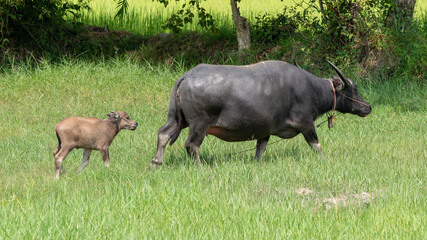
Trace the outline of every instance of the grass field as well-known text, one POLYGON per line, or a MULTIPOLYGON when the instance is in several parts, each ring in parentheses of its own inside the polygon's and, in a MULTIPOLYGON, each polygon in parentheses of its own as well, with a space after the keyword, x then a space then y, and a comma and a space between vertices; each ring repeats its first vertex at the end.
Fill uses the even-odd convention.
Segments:
MULTIPOLYGON (((301 136, 268 146, 261 161, 253 161, 254 150, 238 154, 234 153, 255 147, 255 142, 226 143, 209 135, 201 147, 202 168, 195 167, 185 153, 183 146, 188 130, 184 131, 176 143, 166 149, 164 166, 155 172, 145 170, 155 153, 157 130, 166 120, 169 94, 174 82, 187 69, 179 68, 172 70, 163 66, 138 65, 127 60, 112 60, 98 63, 70 61, 55 65, 44 63, 37 67, 16 66, 0 75, 0 239, 126 239, 139 238, 203 239, 425 239, 427 235, 427 137, 426 130, 427 92, 425 87, 409 84, 403 79, 396 79, 381 83, 354 78, 359 84, 359 91, 373 107, 373 113, 365 118, 349 115, 338 117, 336 127, 329 131, 325 125, 317 130, 323 149, 323 159, 314 154, 301 136), (83 153, 82 149, 73 151, 63 163, 65 172, 59 181, 54 181, 54 165, 52 153, 57 144, 53 126, 67 116, 104 117, 111 110, 124 110, 140 124, 135 132, 122 130, 110 147, 111 165, 107 170, 104 166, 99 152, 93 152, 89 165, 80 176, 76 174, 83 153)), ((330 76, 330 72, 323 72, 322 77, 330 76)))
MULTIPOLYGON (((122 20, 114 19, 117 10, 115 1, 103 0, 93 0, 90 5, 93 10, 83 14, 83 22, 94 25, 101 26, 107 26, 112 29, 119 30, 125 30, 137 33, 152 35, 165 32, 165 29, 161 27, 169 17, 180 8, 183 3, 179 2, 171 1, 166 9, 163 4, 156 1, 148 0, 129 0, 129 12, 122 20)), ((267 12, 272 13, 281 12, 284 6, 292 3, 290 2, 286 3, 276 0, 267 0, 265 1, 245 1, 240 5, 241 13, 253 21, 257 15, 267 12)), ((229 0, 220 0, 216 1, 207 1, 202 4, 214 17, 219 27, 228 27, 233 26, 231 15, 231 9, 229 0)), ((202 30, 197 24, 197 17, 194 23, 185 25, 185 30, 202 30)))
MULTIPOLYGON (((162 27, 166 19, 170 17, 172 13, 181 8, 182 2, 171 1, 167 8, 157 1, 147 0, 128 0, 129 4, 129 12, 122 20, 114 19, 117 9, 116 1, 108 0, 92 0, 90 5, 93 11, 83 13, 82 20, 85 24, 106 27, 113 30, 124 30, 142 34, 151 35, 162 33, 166 31, 162 27)), ((272 14, 282 12, 284 7, 295 5, 294 1, 265 0, 261 1, 243 0, 239 5, 242 16, 247 17, 252 24, 255 20, 255 17, 267 13, 272 14)), ((234 25, 231 16, 230 0, 207 0, 201 4, 211 13, 216 21, 219 28, 229 28, 234 25)), ((415 15, 417 16, 427 11, 427 0, 418 0, 417 2, 415 15)), ((197 20, 191 24, 186 24, 184 29, 201 31, 202 30, 197 24, 197 20)))

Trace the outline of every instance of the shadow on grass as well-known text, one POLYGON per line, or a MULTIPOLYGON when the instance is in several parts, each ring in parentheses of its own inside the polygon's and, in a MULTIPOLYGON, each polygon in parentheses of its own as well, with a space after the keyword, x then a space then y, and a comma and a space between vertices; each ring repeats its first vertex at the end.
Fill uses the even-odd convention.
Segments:
MULTIPOLYGON (((200 150, 200 159, 203 165, 211 166, 212 167, 228 162, 260 163, 272 163, 278 161, 290 161, 299 162, 308 155, 317 156, 317 154, 311 151, 309 152, 297 145, 295 146, 290 146, 282 147, 276 144, 276 147, 267 148, 260 160, 254 159, 256 148, 244 149, 239 149, 234 152, 204 151, 200 150)), ((164 166, 175 167, 184 165, 189 166, 194 166, 193 160, 184 149, 180 150, 174 150, 168 153, 165 153, 165 156, 163 164, 164 166)))

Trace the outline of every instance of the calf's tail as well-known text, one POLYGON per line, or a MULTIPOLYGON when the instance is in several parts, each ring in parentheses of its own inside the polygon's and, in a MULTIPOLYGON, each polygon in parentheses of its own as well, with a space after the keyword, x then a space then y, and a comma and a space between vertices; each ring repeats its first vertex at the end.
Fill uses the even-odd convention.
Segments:
POLYGON ((54 156, 60 151, 61 147, 61 140, 57 132, 56 134, 58 141, 58 145, 57 149, 53 152, 53 156, 54 156))

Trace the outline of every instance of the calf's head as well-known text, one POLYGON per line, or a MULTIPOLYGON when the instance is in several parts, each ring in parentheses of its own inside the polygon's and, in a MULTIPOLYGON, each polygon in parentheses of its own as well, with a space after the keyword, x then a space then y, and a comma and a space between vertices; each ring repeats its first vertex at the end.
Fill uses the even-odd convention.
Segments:
POLYGON ((113 111, 109 111, 111 112, 106 115, 110 118, 108 119, 114 123, 116 123, 119 128, 119 130, 123 129, 132 130, 132 131, 136 129, 138 125, 139 124, 135 121, 130 119, 127 113, 123 111, 119 111, 115 112, 113 111))
POLYGON ((364 117, 368 115, 371 111, 371 105, 366 102, 360 95, 357 90, 357 86, 350 79, 346 78, 342 72, 334 65, 328 61, 331 66, 337 73, 340 77, 332 77, 334 87, 336 91, 336 109, 341 112, 355 114, 359 116, 364 117))

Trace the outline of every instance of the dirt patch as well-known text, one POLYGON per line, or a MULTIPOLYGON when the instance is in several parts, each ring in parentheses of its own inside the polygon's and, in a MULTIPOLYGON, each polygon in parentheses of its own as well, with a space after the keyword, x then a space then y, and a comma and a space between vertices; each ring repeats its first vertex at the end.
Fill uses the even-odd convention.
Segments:
POLYGON ((374 199, 373 195, 367 192, 354 193, 344 194, 340 194, 336 196, 323 198, 321 197, 316 197, 317 194, 314 194, 314 190, 302 187, 294 191, 299 196, 309 197, 309 199, 314 199, 314 206, 313 211, 316 212, 322 209, 327 210, 335 209, 339 209, 347 207, 354 207, 358 208, 365 207, 369 207, 372 203, 374 199))
POLYGON ((295 192, 299 195, 305 195, 303 196, 309 195, 313 193, 313 191, 307 188, 301 188, 299 189, 295 192))
POLYGON ((358 194, 342 194, 335 197, 329 198, 325 198, 321 200, 316 199, 316 205, 313 209, 314 212, 316 212, 321 208, 326 210, 343 208, 351 206, 358 207, 366 207, 370 206, 374 198, 372 195, 366 192, 362 192, 358 194))
POLYGON ((324 209, 328 210, 334 207, 343 206, 347 206, 347 196, 343 195, 339 195, 339 196, 331 198, 327 198, 323 199, 321 204, 324 209))

